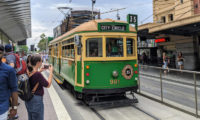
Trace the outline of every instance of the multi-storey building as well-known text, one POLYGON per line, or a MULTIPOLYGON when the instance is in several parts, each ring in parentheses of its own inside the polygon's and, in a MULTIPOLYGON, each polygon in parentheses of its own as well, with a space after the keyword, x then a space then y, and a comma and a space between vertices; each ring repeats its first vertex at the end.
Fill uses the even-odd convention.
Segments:
POLYGON ((162 53, 167 52, 170 57, 171 63, 171 67, 177 67, 177 62, 176 60, 178 52, 182 52, 184 59, 184 68, 192 70, 200 68, 200 11, 200 0, 153 0, 153 23, 149 23, 145 24, 139 26, 139 52, 145 52, 149 53, 149 59, 156 62, 158 66, 158 63, 162 64, 162 53), (146 44, 140 44, 142 43, 148 43, 146 44), (150 44, 153 42, 155 44, 150 44))
MULTIPOLYGON (((63 23, 55 28, 54 29, 54 37, 57 37, 76 27, 85 22, 87 22, 91 20, 92 20, 92 11, 90 10, 74 10, 72 9, 68 15, 62 22, 63 23)), ((98 18, 96 17, 100 18, 100 12, 96 11, 94 11, 93 14, 94 14, 93 19, 98 18)))

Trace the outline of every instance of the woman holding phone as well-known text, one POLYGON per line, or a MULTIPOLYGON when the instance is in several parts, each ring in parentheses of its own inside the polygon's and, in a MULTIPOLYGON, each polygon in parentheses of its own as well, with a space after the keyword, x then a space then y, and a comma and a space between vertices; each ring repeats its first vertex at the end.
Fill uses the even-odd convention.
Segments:
POLYGON ((48 78, 48 80, 46 80, 43 76, 40 71, 38 71, 39 69, 42 65, 42 59, 40 55, 34 55, 30 57, 30 60, 28 64, 27 64, 29 76, 29 78, 31 89, 35 88, 35 86, 37 86, 35 90, 31 92, 35 93, 34 94, 33 98, 29 101, 26 101, 25 104, 27 109, 28 115, 28 120, 44 120, 44 108, 43 99, 44 91, 44 87, 49 88, 51 86, 53 74, 53 68, 50 64, 49 68, 50 74, 48 78))

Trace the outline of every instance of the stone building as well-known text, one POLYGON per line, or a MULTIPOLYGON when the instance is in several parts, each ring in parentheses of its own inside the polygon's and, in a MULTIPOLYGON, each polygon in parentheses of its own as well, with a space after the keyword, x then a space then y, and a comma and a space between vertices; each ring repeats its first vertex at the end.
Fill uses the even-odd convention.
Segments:
POLYGON ((162 62, 162 52, 164 51, 169 54, 171 63, 171 67, 177 68, 177 53, 182 51, 184 59, 184 68, 190 70, 195 70, 200 68, 200 12, 200 0, 153 0, 153 23, 149 23, 145 24, 139 26, 138 34, 139 38, 138 45, 139 43, 139 51, 146 51, 144 50, 150 51, 149 58, 152 61, 157 61, 157 65, 161 66, 162 62), (140 43, 145 43, 149 44, 149 40, 154 41, 155 45, 150 47, 145 44, 140 43), (154 60, 151 59, 154 58, 154 60))

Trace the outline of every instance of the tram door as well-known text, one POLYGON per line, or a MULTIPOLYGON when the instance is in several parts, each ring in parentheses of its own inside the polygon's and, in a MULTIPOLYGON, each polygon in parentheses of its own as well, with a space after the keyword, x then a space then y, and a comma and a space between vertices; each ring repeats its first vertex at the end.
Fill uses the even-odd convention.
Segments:
POLYGON ((59 43, 59 49, 58 47, 59 50, 58 59, 59 71, 59 75, 61 71, 61 59, 62 55, 61 57, 62 53, 62 47, 61 43, 59 43))
POLYGON ((82 48, 83 50, 81 42, 81 37, 79 36, 78 38, 76 35, 74 39, 75 43, 75 48, 74 46, 75 50, 75 85, 78 86, 82 86, 83 82, 82 84, 82 48))

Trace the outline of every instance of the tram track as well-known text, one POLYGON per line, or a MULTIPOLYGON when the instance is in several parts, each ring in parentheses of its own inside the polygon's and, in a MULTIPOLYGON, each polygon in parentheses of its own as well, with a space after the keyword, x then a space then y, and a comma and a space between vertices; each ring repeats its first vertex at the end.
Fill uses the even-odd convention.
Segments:
POLYGON ((98 118, 102 120, 106 120, 98 111, 93 108, 89 108, 97 115, 98 118))
POLYGON ((140 108, 133 105, 132 106, 132 107, 145 114, 149 116, 155 120, 160 120, 160 119, 149 113, 141 109, 140 108))

